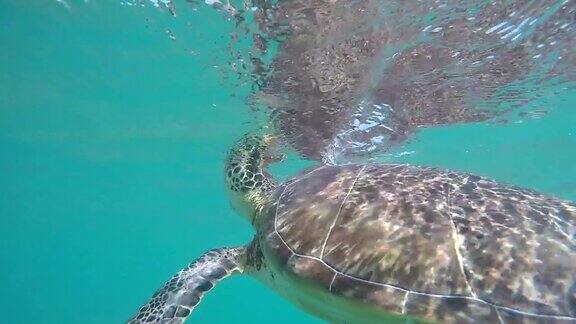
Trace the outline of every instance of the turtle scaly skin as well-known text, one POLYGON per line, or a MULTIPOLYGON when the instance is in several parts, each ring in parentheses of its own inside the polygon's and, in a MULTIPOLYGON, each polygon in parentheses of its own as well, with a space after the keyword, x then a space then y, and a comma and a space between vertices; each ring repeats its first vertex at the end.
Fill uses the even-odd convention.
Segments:
POLYGON ((227 187, 232 196, 232 205, 252 223, 256 231, 255 239, 245 247, 219 250, 209 258, 202 257, 171 280, 140 311, 130 323, 148 323, 153 322, 182 323, 185 315, 172 320, 174 306, 192 310, 183 296, 201 296, 219 280, 213 273, 243 273, 255 277, 305 310, 324 319, 338 323, 366 323, 432 321, 453 323, 576 323, 576 204, 544 196, 533 191, 505 185, 479 176, 431 168, 396 164, 370 165, 321 166, 307 170, 279 186, 263 168, 273 159, 269 146, 273 143, 270 137, 249 136, 239 142, 230 155, 226 168, 227 187), (153 315, 154 320, 146 320, 142 313, 153 315))

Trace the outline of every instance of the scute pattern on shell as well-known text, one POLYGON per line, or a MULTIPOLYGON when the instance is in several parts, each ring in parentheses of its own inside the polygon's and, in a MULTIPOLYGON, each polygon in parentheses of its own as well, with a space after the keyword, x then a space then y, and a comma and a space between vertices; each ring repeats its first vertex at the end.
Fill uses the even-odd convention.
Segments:
POLYGON ((364 301, 390 311, 446 322, 571 322, 576 321, 574 310, 574 285, 576 281, 576 204, 543 196, 535 192, 501 184, 484 178, 462 173, 402 165, 350 165, 346 166, 324 166, 308 171, 280 186, 273 196, 261 232, 268 247, 273 250, 278 262, 290 272, 318 283, 334 294, 364 301))

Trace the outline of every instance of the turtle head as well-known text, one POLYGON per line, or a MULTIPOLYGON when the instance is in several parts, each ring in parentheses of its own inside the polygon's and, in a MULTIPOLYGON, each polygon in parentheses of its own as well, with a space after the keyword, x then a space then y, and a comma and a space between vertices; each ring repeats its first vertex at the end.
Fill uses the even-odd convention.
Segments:
POLYGON ((238 212, 249 219, 253 224, 257 214, 261 211, 266 202, 270 194, 276 187, 276 182, 265 169, 268 164, 282 159, 282 155, 276 150, 276 138, 269 135, 255 135, 251 134, 245 136, 236 143, 230 151, 225 166, 225 177, 226 187, 230 195, 232 207, 238 212))

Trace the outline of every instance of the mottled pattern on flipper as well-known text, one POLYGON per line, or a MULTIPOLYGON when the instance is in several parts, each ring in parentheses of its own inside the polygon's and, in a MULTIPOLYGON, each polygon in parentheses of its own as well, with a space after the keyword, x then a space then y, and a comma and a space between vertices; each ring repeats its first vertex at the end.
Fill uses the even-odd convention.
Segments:
POLYGON ((213 288, 216 282, 233 273, 233 272, 242 271, 241 258, 245 250, 244 248, 224 248, 211 250, 205 253, 199 258, 188 266, 180 271, 164 284, 151 298, 148 302, 139 309, 138 313, 128 320, 128 324, 151 323, 182 323, 187 318, 206 292, 213 288))

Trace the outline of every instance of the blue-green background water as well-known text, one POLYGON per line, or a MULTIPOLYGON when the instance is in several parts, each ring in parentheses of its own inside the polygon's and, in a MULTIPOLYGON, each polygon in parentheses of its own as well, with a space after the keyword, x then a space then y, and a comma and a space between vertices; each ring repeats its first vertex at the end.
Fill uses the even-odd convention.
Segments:
MULTIPOLYGON (((236 138, 252 127, 254 118, 247 110, 241 96, 230 97, 231 85, 222 82, 218 61, 233 25, 211 10, 190 13, 188 19, 176 19, 152 9, 123 6, 116 2, 71 2, 70 10, 55 1, 30 1, 2 0, 0 14, 0 225, 0 310, 2 323, 119 323, 132 314, 169 276, 205 250, 219 246, 244 244, 253 235, 249 224, 232 211, 222 188, 221 169, 225 153, 236 138), (168 27, 178 38, 174 42, 165 34, 168 27)), ((414 152, 394 160, 464 170, 535 189, 567 199, 576 199, 576 94, 547 100, 548 115, 506 124, 470 124, 422 130, 410 142, 396 150, 414 152)), ((235 277, 220 284, 193 313, 193 321, 205 323, 319 323, 250 278, 235 277)), ((295 159, 274 169, 279 176, 286 176, 308 162, 295 159)))

